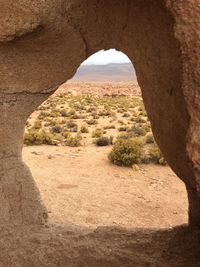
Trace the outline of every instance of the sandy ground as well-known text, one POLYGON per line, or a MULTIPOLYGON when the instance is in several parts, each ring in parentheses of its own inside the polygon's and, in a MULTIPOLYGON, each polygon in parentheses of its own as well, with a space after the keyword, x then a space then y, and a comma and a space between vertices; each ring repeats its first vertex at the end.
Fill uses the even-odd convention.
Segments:
POLYGON ((31 169, 40 190, 43 199, 49 211, 49 224, 44 227, 33 227, 13 228, 0 226, 0 267, 125 267, 200 267, 200 231, 196 229, 189 229, 186 225, 178 226, 187 222, 187 204, 184 186, 168 167, 141 166, 139 171, 135 171, 129 168, 121 168, 110 164, 106 157, 108 148, 84 147, 80 149, 64 147, 40 146, 36 147, 25 147, 23 151, 24 159, 31 169))
POLYGON ((168 167, 154 166, 141 166, 139 171, 135 171, 130 168, 121 168, 110 164, 106 156, 109 148, 81 147, 81 149, 63 147, 40 146, 36 147, 25 147, 23 151, 24 160, 30 167, 41 192, 42 197, 49 212, 49 224, 45 227, 38 228, 33 227, 13 228, 0 227, 0 267, 105 267, 200 267, 200 231, 196 229, 189 229, 186 225, 178 226, 187 222, 187 206, 186 193, 183 185, 168 167))
POLYGON ((108 226, 134 227, 151 228, 161 228, 172 227, 181 224, 187 223, 187 201, 185 189, 183 184, 168 167, 152 165, 145 165, 141 166, 139 171, 135 171, 130 168, 124 168, 113 165, 107 160, 107 155, 111 147, 101 148, 93 146, 77 148, 46 146, 24 147, 24 159, 30 168, 41 192, 43 200, 48 208, 50 220, 53 223, 74 224, 87 227, 108 226))

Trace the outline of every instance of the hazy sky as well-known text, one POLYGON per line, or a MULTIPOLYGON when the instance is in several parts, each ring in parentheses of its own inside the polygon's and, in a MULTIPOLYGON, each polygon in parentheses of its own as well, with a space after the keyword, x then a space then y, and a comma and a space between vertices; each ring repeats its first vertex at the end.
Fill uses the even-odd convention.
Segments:
POLYGON ((119 52, 114 49, 112 49, 105 51, 103 50, 96 53, 90 57, 84 62, 81 64, 85 65, 94 64, 99 65, 103 65, 111 63, 126 63, 130 62, 129 58, 124 54, 121 52, 119 52))

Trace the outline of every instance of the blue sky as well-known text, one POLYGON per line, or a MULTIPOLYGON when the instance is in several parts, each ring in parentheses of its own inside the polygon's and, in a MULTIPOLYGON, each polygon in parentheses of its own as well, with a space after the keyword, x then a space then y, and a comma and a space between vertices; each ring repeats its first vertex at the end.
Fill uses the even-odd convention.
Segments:
POLYGON ((126 63, 130 62, 129 58, 123 53, 115 50, 116 49, 111 49, 106 51, 102 50, 96 53, 90 57, 85 61, 81 64, 85 65, 89 65, 94 64, 99 65, 103 65, 111 63, 126 63))

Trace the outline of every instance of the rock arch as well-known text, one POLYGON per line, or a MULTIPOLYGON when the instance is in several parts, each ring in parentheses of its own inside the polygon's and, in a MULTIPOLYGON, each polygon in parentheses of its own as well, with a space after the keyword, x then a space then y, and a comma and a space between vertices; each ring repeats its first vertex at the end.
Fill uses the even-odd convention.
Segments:
POLYGON ((1 137, 0 148, 0 198, 1 202, 0 213, 0 224, 8 223, 15 224, 43 224, 47 218, 47 212, 40 199, 39 193, 30 172, 23 162, 21 154, 23 135, 25 123, 28 117, 35 109, 39 105, 53 93, 61 83, 72 77, 79 65, 89 56, 102 49, 116 48, 127 54, 135 66, 145 104, 152 126, 155 137, 171 167, 185 184, 188 193, 189 205, 189 225, 200 225, 200 93, 199 89, 200 81, 200 36, 199 32, 200 18, 200 0, 185 1, 161 0, 128 0, 122 1, 92 0, 37 0, 31 1, 23 0, 0 0, 1 7, 0 14, 0 130, 1 137))

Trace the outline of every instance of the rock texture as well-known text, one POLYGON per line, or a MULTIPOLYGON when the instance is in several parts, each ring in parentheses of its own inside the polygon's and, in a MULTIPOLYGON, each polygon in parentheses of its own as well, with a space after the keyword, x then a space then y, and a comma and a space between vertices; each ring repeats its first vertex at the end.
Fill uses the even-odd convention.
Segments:
POLYGON ((0 152, 0 198, 2 204, 0 210, 0 223, 31 224, 44 223, 47 216, 32 177, 27 168, 23 163, 21 157, 22 141, 25 122, 34 109, 39 105, 65 81, 71 78, 81 63, 92 54, 102 49, 116 48, 127 54, 134 64, 146 107, 152 126, 155 137, 163 152, 169 164, 175 172, 186 185, 189 201, 189 224, 200 226, 200 88, 200 0, 153 0, 149 1, 143 0, 101 0, 32 0, 0 0, 0 131, 1 135, 0 152))

